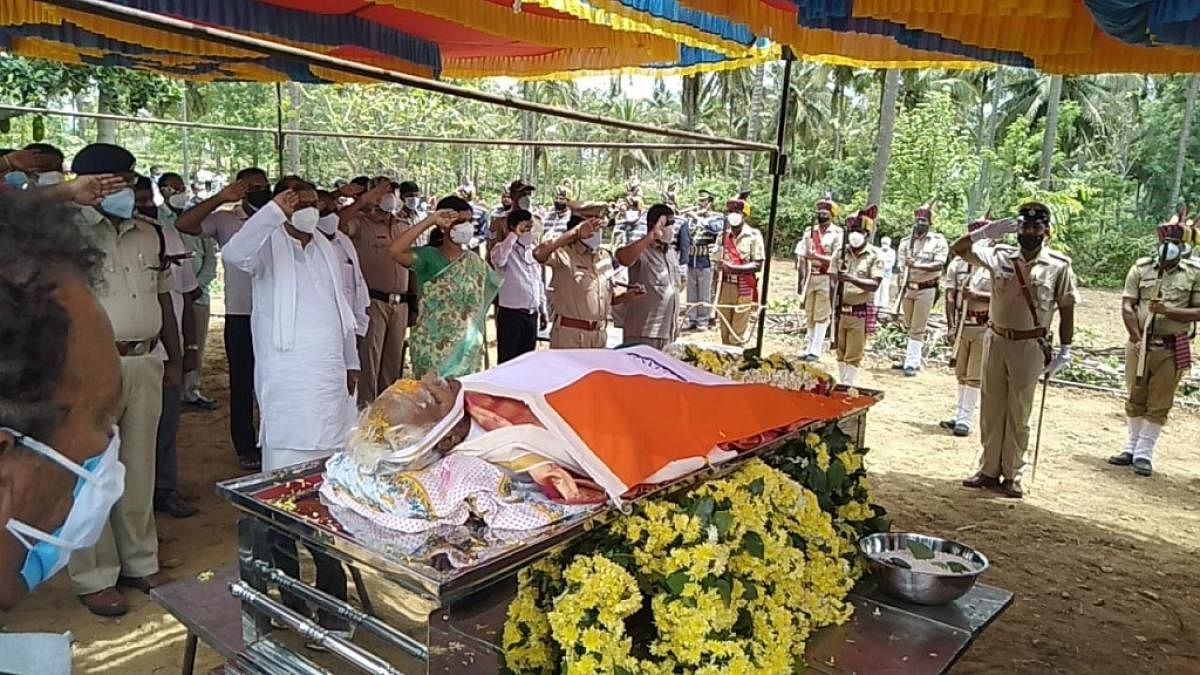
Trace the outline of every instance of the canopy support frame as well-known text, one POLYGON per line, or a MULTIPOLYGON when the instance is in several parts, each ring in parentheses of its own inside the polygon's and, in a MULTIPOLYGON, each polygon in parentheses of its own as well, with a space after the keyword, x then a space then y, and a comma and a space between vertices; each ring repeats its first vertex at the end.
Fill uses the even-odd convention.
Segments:
POLYGON ((783 178, 787 170, 788 155, 785 151, 785 141, 789 118, 790 78, 795 57, 791 49, 785 46, 782 51, 783 63, 782 87, 778 112, 775 145, 775 149, 770 158, 770 169, 772 176, 772 183, 765 245, 765 257, 755 347, 758 353, 762 353, 765 333, 768 296, 780 194, 783 178))

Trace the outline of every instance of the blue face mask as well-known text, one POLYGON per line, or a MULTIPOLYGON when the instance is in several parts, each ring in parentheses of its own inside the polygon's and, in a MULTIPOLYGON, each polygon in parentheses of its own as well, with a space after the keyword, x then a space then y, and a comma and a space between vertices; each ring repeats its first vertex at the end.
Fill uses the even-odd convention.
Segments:
POLYGON ((28 550, 20 573, 27 587, 32 590, 66 566, 72 552, 94 546, 102 532, 110 511, 123 492, 125 469, 118 459, 120 440, 118 431, 115 427, 105 451, 88 459, 80 466, 58 452, 42 443, 13 430, 0 428, 14 435, 20 445, 62 466, 77 477, 72 492, 73 504, 62 524, 52 533, 47 533, 12 517, 4 527, 28 550))
POLYGON ((131 218, 134 211, 135 201, 135 197, 133 189, 128 187, 109 195, 103 198, 98 207, 101 212, 114 217, 122 219, 126 219, 131 218))
POLYGON ((28 182, 28 178, 26 174, 20 171, 11 171, 4 175, 4 182, 6 186, 16 189, 24 189, 28 182))

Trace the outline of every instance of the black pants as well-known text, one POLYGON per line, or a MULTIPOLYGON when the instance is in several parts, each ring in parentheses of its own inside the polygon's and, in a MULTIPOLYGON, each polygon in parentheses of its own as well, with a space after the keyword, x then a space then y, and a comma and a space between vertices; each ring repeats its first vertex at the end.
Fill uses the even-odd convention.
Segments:
MULTIPOLYGON (((342 600, 347 600, 347 581, 345 571, 341 563, 311 546, 307 546, 313 558, 316 575, 315 585, 317 589, 342 600)), ((300 566, 297 547, 294 539, 275 531, 271 531, 270 536, 272 555, 275 566, 282 572, 295 579, 300 580, 300 566)), ((306 601, 292 593, 280 590, 280 596, 285 606, 307 617, 311 617, 306 601)), ((318 618, 324 619, 324 611, 320 611, 318 618)))
POLYGON ((169 497, 178 490, 177 450, 176 439, 179 426, 181 399, 181 386, 164 386, 162 409, 158 424, 156 445, 155 482, 154 497, 156 501, 169 497))
POLYGON ((243 315, 225 315, 224 343, 229 369, 229 411, 231 439, 239 458, 259 458, 262 454, 257 445, 257 436, 254 426, 254 357, 250 317, 243 315))
POLYGON ((497 314, 497 354, 499 363, 503 363, 535 349, 536 345, 538 322, 538 315, 529 311, 500 307, 497 314))

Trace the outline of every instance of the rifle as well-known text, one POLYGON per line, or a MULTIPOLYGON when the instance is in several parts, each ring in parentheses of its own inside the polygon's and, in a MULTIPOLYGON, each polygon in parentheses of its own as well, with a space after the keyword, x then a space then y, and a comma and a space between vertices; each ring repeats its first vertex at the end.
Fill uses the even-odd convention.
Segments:
POLYGON ((830 346, 836 350, 838 343, 838 337, 842 314, 845 283, 840 277, 848 271, 848 260, 847 256, 849 227, 843 227, 843 237, 840 249, 837 254, 839 258, 838 276, 834 310, 833 334, 830 346))
MULTIPOLYGON (((1146 359, 1149 340, 1153 333, 1156 315, 1148 310, 1146 317, 1143 323, 1141 339, 1139 347, 1136 377, 1139 381, 1144 381, 1146 374, 1146 359)), ((1165 256, 1166 246, 1159 246, 1159 259, 1156 272, 1156 280, 1153 290, 1151 301, 1156 299, 1161 300, 1162 296, 1162 287, 1163 273, 1166 261, 1165 256)), ((1187 210, 1186 206, 1169 221, 1168 225, 1175 225, 1186 221, 1187 210)))
MULTIPOLYGON (((893 315, 897 316, 901 316, 903 301, 907 291, 907 285, 911 270, 911 265, 906 264, 903 271, 904 272, 899 286, 897 296, 893 309, 893 315)), ((909 252, 911 257, 912 242, 910 237, 909 244, 909 252)))
POLYGON ((955 338, 949 360, 950 367, 955 367, 957 362, 957 355, 962 339, 965 321, 967 317, 967 308, 968 304, 966 294, 969 287, 973 270, 972 266, 968 264, 966 267, 966 272, 965 277, 957 292, 957 301, 960 306, 955 338))

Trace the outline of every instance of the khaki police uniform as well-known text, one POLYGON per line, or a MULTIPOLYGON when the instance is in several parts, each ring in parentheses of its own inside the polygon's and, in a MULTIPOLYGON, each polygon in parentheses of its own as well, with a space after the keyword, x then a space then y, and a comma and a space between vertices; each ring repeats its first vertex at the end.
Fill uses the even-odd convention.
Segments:
MULTIPOLYGON (((941 276, 940 270, 918 270, 910 267, 903 272, 905 287, 899 290, 903 299, 901 305, 903 323, 908 331, 909 339, 922 342, 925 340, 929 315, 936 299, 938 281, 941 276)), ((905 265, 911 257, 912 264, 925 266, 936 265, 940 267, 945 265, 949 256, 949 246, 944 236, 931 230, 923 237, 905 237, 899 245, 898 258, 905 265)))
MULTIPOLYGON (((1129 343, 1126 348, 1126 385, 1128 394, 1125 405, 1126 413, 1130 418, 1144 418, 1160 426, 1164 424, 1173 405, 1176 389, 1184 371, 1176 368, 1174 340, 1190 340, 1191 324, 1155 316, 1146 349, 1145 377, 1137 378, 1139 351, 1139 345, 1129 343)), ((1173 269, 1163 273, 1160 288, 1157 269, 1157 261, 1153 258, 1141 258, 1132 266, 1126 278, 1123 296, 1136 302, 1139 326, 1144 326, 1149 310, 1150 301, 1158 297, 1155 292, 1161 290, 1161 300, 1166 307, 1179 309, 1200 307, 1200 262, 1184 259, 1173 269)))
POLYGON ((955 373, 959 385, 980 388, 984 355, 984 343, 989 314, 989 306, 991 290, 991 276, 987 269, 980 266, 971 266, 961 258, 957 258, 949 264, 946 276, 947 289, 957 295, 954 320, 958 333, 950 337, 955 338, 955 373), (963 310, 964 297, 966 314, 964 319, 963 310), (957 327, 957 322, 962 322, 961 327, 957 327))
POLYGON ((354 244, 370 298, 367 312, 369 321, 367 332, 359 344, 361 370, 358 386, 358 398, 361 405, 369 404, 384 390, 402 376, 404 346, 409 319, 410 289, 416 285, 409 280, 411 272, 393 259, 390 253, 392 242, 413 225, 410 221, 381 211, 359 214, 347 224, 347 232, 354 244))
POLYGON ((813 234, 815 230, 826 256, 834 257, 843 242, 843 229, 839 226, 830 223, 823 229, 818 226, 811 226, 805 230, 801 243, 807 274, 802 300, 808 329, 812 331, 817 324, 829 322, 832 312, 832 302, 831 295, 834 282, 831 272, 837 268, 807 258, 816 253, 813 234))
MULTIPOLYGON (((852 283, 844 282, 836 338, 838 363, 857 368, 862 362, 867 335, 865 311, 874 311, 874 290, 865 290, 852 283)), ((844 259, 847 266, 847 274, 859 278, 868 278, 881 283, 884 273, 884 263, 880 249, 868 243, 857 253, 852 250, 843 251, 839 250, 835 257, 832 270, 840 270, 844 259)), ((847 372, 842 372, 843 383, 847 380, 847 372)))
POLYGON ((609 312, 612 302, 614 267, 611 253, 604 249, 590 249, 578 241, 553 250, 545 264, 552 270, 550 300, 554 315, 550 345, 552 349, 603 348, 607 346, 607 329, 609 312))
POLYGON ((1046 365, 1040 339, 1049 340, 1049 329, 1056 310, 1074 306, 1079 296, 1070 257, 1044 246, 1033 260, 1026 263, 1019 248, 1005 245, 991 246, 989 242, 977 242, 964 257, 968 263, 985 267, 991 276, 990 325, 985 338, 985 357, 982 375, 982 402, 980 420, 982 451, 979 472, 991 478, 1005 477, 1020 486, 1029 442, 1029 421, 1038 380, 1046 365), (1018 268, 1023 272, 1037 316, 1035 321, 1025 300, 1017 273, 1018 268))
POLYGON ((102 279, 95 292, 110 321, 121 357, 122 395, 117 423, 121 436, 120 459, 126 468, 124 494, 116 503, 96 546, 72 553, 68 566, 76 595, 86 595, 114 587, 119 576, 140 578, 158 573, 158 546, 153 506, 157 428, 162 406, 163 359, 154 351, 163 326, 159 295, 169 293, 174 286, 170 271, 154 269, 159 265, 159 239, 152 225, 131 218, 114 227, 109 219, 91 207, 82 207, 77 221, 104 255, 102 279))
MULTIPOLYGON (((747 331, 756 299, 754 294, 742 290, 738 283, 738 276, 724 272, 720 265, 729 258, 725 250, 724 238, 717 243, 715 260, 720 278, 717 313, 719 318, 722 343, 728 345, 744 345, 748 339, 747 331)), ((739 233, 734 239, 733 243, 740 256, 742 264, 762 261, 766 258, 765 247, 761 232, 747 224, 743 224, 739 233)), ((757 275, 749 274, 757 285, 757 275)), ((732 232, 726 232, 723 237, 732 237, 732 232)))

